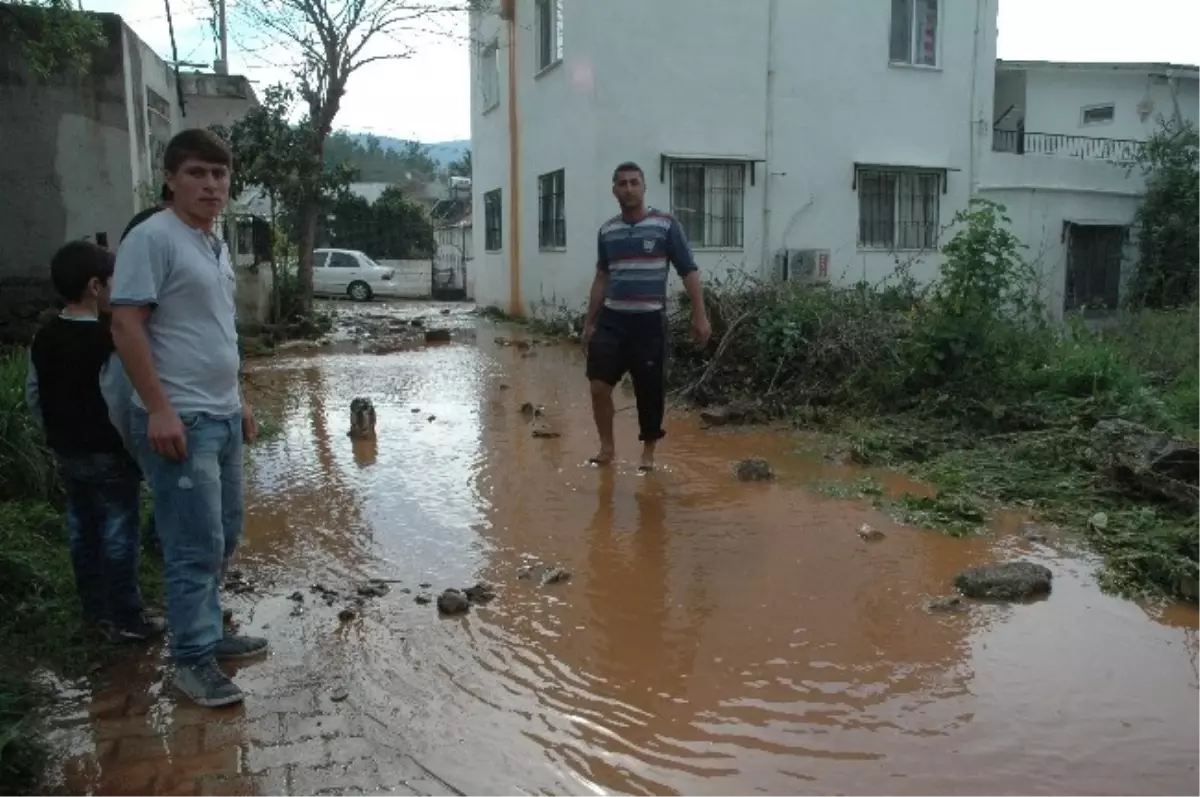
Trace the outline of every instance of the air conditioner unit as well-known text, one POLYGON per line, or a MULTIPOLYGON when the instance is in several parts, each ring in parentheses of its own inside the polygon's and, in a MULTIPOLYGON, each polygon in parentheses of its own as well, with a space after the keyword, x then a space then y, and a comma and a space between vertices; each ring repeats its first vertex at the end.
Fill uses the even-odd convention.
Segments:
POLYGON ((823 282, 829 280, 829 271, 830 251, 825 249, 788 249, 780 252, 776 259, 782 262, 782 277, 784 281, 817 282, 823 282))

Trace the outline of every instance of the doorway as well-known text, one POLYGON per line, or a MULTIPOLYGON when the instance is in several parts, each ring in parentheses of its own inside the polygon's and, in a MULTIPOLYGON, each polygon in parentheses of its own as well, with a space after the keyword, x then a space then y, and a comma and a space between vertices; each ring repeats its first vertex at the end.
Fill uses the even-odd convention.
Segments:
POLYGON ((1103 312, 1114 311, 1119 307, 1123 252, 1128 236, 1128 227, 1117 225, 1091 225, 1066 222, 1067 254, 1064 300, 1064 311, 1098 311, 1103 312))

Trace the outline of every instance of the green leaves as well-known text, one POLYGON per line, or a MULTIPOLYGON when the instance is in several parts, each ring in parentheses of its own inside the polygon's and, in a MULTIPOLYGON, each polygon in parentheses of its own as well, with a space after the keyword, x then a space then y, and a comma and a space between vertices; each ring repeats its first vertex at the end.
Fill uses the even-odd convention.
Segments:
POLYGON ((69 0, 13 0, 8 6, 0 6, 0 41, 6 36, 21 49, 33 74, 43 79, 62 73, 86 74, 91 68, 94 50, 104 46, 105 41, 101 24, 96 16, 77 10, 69 0))

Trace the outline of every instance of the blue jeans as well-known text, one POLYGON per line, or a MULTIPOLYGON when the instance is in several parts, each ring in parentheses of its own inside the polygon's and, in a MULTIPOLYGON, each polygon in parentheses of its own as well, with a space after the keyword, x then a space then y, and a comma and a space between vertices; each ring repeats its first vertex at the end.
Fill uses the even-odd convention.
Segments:
POLYGON ((141 475, 135 462, 123 451, 80 455, 57 455, 57 462, 65 485, 67 501, 66 516, 70 551, 84 622, 90 626, 108 620, 119 627, 138 621, 144 609, 138 585, 138 572, 140 533, 140 495, 141 475))
POLYGON ((224 634, 219 593, 220 582, 241 535, 243 519, 243 441, 240 416, 181 415, 187 438, 187 458, 181 461, 165 459, 152 450, 147 437, 148 415, 134 408, 131 419, 131 431, 142 469, 154 495, 155 523, 163 553, 171 658, 184 667, 211 659, 224 634))

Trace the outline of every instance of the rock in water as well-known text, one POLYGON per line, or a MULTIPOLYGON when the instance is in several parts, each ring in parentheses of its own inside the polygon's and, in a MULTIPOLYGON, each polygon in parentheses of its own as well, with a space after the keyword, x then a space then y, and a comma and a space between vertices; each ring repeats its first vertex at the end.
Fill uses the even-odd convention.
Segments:
POLYGON ((738 479, 745 482, 752 481, 770 481, 775 478, 775 474, 770 464, 762 458, 750 458, 740 461, 735 467, 735 473, 738 479))
POLYGON ((956 588, 964 595, 971 598, 1004 601, 1015 601, 1027 599, 1051 593, 1052 572, 1044 566, 1030 562, 1017 561, 985 565, 967 569, 957 575, 954 582, 956 588))
POLYGON ((874 528, 868 524, 863 523, 857 531, 859 537, 865 541, 872 542, 879 541, 885 538, 885 534, 881 531, 874 528))
POLYGON ((541 577, 540 584, 544 587, 552 584, 564 582, 570 579, 571 575, 568 571, 562 568, 554 567, 546 570, 541 577))
POLYGON ((350 427, 349 436, 358 439, 368 439, 375 436, 376 418, 376 412, 370 399, 363 397, 357 397, 350 404, 350 427))
POLYGON ((539 439, 554 439, 560 437, 560 433, 552 429, 546 422, 538 420, 531 424, 532 436, 539 439))
POLYGON ((359 586, 357 590, 358 595, 365 597, 380 597, 386 594, 389 590, 388 584, 376 582, 372 582, 359 586))
POLYGON ((928 601, 925 606, 927 611, 934 613, 951 613, 964 611, 967 607, 961 597, 957 596, 949 596, 935 598, 928 601))
POLYGON ((425 340, 427 343, 440 342, 450 342, 451 338, 451 332, 447 329, 430 329, 425 332, 425 340))
POLYGON ((438 598, 437 603, 437 607, 440 613, 450 615, 458 614, 468 612, 470 605, 469 599, 459 590, 451 589, 446 589, 438 598))

